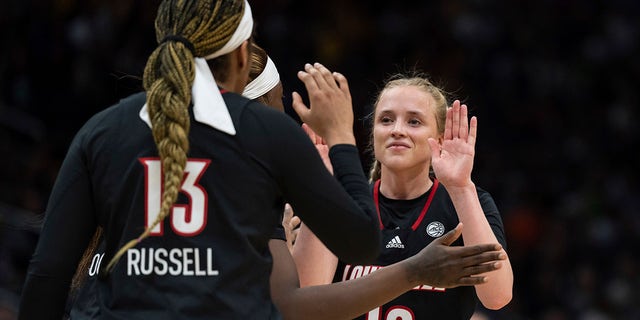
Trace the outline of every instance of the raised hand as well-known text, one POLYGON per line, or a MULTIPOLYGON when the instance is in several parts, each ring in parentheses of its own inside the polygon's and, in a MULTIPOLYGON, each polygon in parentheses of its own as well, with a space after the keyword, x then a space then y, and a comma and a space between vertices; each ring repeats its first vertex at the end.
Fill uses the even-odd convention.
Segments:
POLYGON ((284 210, 282 224, 284 228, 287 242, 287 246, 290 252, 292 252, 294 244, 298 234, 301 221, 299 217, 294 215, 294 212, 291 206, 287 203, 284 210))
POLYGON ((329 156, 329 148, 326 142, 322 137, 318 135, 305 123, 303 123, 302 128, 307 134, 311 140, 314 144, 324 164, 329 172, 333 173, 333 168, 329 156))
POLYGON ((436 287, 449 288, 460 286, 471 286, 486 283, 488 280, 486 276, 482 276, 483 273, 499 269, 502 265, 501 260, 506 260, 506 254, 502 252, 500 244, 486 244, 470 246, 449 246, 462 234, 462 222, 457 227, 431 243, 417 254, 406 260, 409 265, 407 269, 411 281, 436 287))
POLYGON ((298 71, 298 77, 304 84, 309 95, 310 109, 305 105, 300 95, 296 92, 292 93, 293 101, 292 106, 303 122, 307 123, 314 131, 326 140, 328 146, 330 147, 336 144, 346 143, 355 145, 355 138, 353 134, 353 113, 350 93, 347 80, 344 76, 336 72, 332 73, 325 67, 316 62, 313 66, 309 64, 305 64, 305 71, 298 71))
POLYGON ((442 144, 439 144, 434 138, 429 138, 429 142, 432 152, 432 156, 431 163, 435 174, 439 181, 447 188, 460 187, 467 186, 471 181, 471 174, 475 151, 475 145, 477 133, 477 118, 473 116, 469 122, 468 117, 468 109, 466 105, 461 105, 459 100, 455 100, 451 108, 448 109, 446 114, 445 129, 442 144))

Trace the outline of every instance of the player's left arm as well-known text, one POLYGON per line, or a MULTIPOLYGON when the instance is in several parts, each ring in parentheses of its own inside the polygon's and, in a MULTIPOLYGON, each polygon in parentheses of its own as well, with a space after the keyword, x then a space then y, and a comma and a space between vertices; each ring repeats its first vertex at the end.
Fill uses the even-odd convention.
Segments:
MULTIPOLYGON (((477 133, 477 118, 473 116, 469 122, 467 106, 456 100, 451 108, 447 110, 444 135, 440 144, 434 139, 429 140, 432 152, 432 165, 437 178, 445 187, 451 198, 459 218, 465 227, 462 234, 465 245, 470 245, 499 242, 493 230, 484 213, 475 184, 471 181, 471 174, 475 152, 475 144, 477 133)), ((502 268, 486 274, 488 282, 474 287, 479 299, 487 309, 500 309, 511 301, 513 284, 513 272, 507 255, 502 268)))

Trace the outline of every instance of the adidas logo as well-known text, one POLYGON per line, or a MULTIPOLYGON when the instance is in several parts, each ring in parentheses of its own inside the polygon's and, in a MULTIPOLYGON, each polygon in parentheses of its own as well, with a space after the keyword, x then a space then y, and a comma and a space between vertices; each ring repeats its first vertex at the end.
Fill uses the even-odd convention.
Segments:
POLYGON ((399 236, 396 236, 390 240, 386 246, 386 248, 405 248, 400 239, 399 236))

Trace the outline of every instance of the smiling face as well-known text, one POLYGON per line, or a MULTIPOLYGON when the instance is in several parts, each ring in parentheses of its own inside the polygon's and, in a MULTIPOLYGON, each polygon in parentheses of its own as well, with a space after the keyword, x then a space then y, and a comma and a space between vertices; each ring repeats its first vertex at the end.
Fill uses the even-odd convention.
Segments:
POLYGON ((431 156, 431 151, 428 142, 428 138, 440 139, 441 135, 436 116, 436 101, 432 95, 419 87, 411 85, 402 85, 385 89, 381 94, 375 109, 373 132, 373 144, 375 157, 382 165, 383 169, 394 171, 413 170, 421 171, 429 168, 431 156))

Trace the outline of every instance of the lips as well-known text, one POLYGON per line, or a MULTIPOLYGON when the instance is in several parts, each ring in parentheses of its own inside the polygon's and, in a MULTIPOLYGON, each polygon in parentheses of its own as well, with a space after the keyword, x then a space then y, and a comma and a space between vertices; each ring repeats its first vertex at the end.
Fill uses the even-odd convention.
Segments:
POLYGON ((393 143, 389 143, 386 147, 389 149, 405 148, 409 148, 410 147, 407 143, 399 142, 391 142, 393 143))

